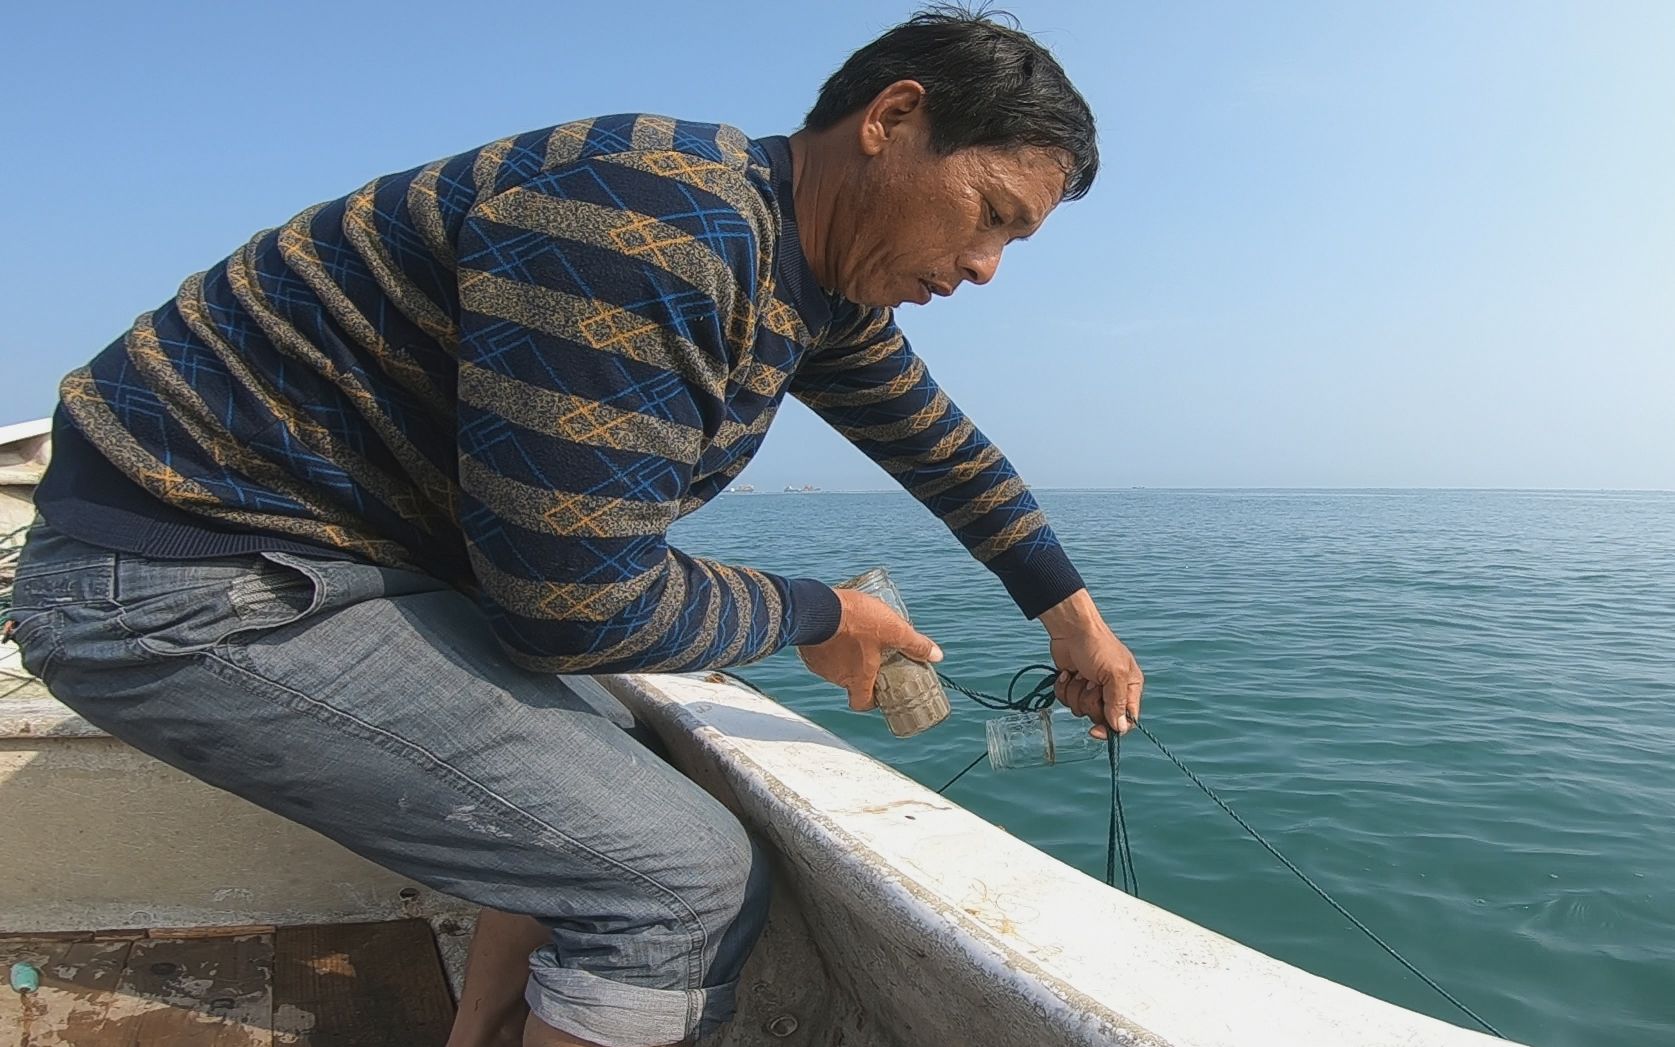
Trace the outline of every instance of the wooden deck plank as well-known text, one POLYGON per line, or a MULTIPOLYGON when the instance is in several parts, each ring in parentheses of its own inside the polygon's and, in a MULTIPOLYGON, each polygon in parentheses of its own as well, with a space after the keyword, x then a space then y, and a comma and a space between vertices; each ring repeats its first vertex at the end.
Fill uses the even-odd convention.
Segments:
POLYGON ((273 925, 267 924, 238 925, 174 928, 152 928, 139 933, 148 938, 191 939, 230 937, 271 936, 277 928, 273 925))
POLYGON ((164 1043, 176 1047, 273 1047, 271 977, 274 947, 270 936, 250 936, 180 940, 146 938, 133 943, 111 1007, 107 1013, 98 1047, 147 1047, 164 1043))
POLYGON ((41 969, 40 991, 19 995, 0 985, 0 1044, 27 1044, 31 1047, 73 1047, 93 1043, 103 1022, 131 948, 131 942, 78 940, 60 936, 52 938, 0 939, 0 980, 15 962, 28 962, 41 969))
POLYGON ((422 919, 375 923, 281 927, 274 937, 274 1043, 288 1047, 439 1047, 446 1042, 455 1011, 431 927, 422 919))
POLYGON ((189 931, 190 937, 146 937, 144 931, 102 935, 79 933, 0 939, 0 979, 13 962, 31 962, 41 970, 41 991, 25 995, 0 991, 0 1047, 158 1047, 440 1047, 447 1039, 454 1008, 431 927, 422 919, 381 923, 281 928, 271 934, 250 934, 247 927, 189 931))

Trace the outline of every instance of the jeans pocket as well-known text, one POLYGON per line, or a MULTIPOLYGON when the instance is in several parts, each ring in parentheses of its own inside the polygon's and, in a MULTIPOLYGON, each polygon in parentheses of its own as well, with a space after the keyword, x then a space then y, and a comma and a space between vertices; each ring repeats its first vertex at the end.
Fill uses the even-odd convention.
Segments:
POLYGON ((289 562, 264 557, 258 569, 248 578, 229 586, 229 603, 241 626, 240 632, 245 628, 275 628, 290 624, 310 611, 318 599, 320 584, 317 576, 289 562))
POLYGON ((125 560, 119 582, 124 593, 145 592, 141 598, 121 597, 120 624, 135 645, 149 654, 170 658, 208 652, 241 633, 278 628, 304 617, 320 600, 318 579, 304 569, 262 557, 239 558, 237 571, 228 576, 227 560, 190 562, 125 560))

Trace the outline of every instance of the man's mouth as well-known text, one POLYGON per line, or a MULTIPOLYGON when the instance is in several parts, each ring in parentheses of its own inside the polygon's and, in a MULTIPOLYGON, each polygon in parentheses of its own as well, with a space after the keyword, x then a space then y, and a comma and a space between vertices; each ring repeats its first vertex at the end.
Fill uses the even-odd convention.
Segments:
POLYGON ((947 297, 953 293, 952 288, 948 288, 923 279, 918 280, 920 295, 916 300, 918 304, 923 305, 928 303, 932 297, 947 297))

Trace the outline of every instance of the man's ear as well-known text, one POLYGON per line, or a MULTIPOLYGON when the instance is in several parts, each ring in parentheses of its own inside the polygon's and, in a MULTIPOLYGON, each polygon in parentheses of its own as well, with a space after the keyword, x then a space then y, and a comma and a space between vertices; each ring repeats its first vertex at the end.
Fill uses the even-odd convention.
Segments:
POLYGON ((882 90, 862 114, 858 131, 860 148, 864 156, 876 156, 898 137, 904 123, 921 108, 926 91, 919 82, 912 80, 900 80, 889 85, 882 90))

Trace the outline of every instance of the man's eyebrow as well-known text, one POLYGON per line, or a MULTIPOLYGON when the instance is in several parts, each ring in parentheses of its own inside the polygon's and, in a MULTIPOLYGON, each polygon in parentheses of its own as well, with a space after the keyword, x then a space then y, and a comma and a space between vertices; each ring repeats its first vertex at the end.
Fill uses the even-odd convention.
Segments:
POLYGON ((1006 202, 1012 210, 1014 215, 1013 224, 1023 226, 1032 230, 1040 225, 1043 219, 1025 199, 1022 195, 1009 187, 1003 187, 1002 192, 1006 202))
POLYGON ((1026 241, 1041 225, 1042 219, 1026 206, 1020 202, 1014 224, 1027 228, 1031 232, 1012 238, 1016 241, 1026 241))
POLYGON ((1008 188, 1004 188, 999 191, 1002 201, 1014 215, 1010 224, 1033 227, 1039 223, 1039 219, 1031 205, 1019 194, 1008 188))
POLYGON ((1011 241, 1027 240, 1040 226, 1043 220, 1023 198, 1023 197, 1009 187, 1001 186, 996 189, 1002 203, 1010 209, 1014 216, 1009 225, 1025 228, 1031 230, 1027 234, 1011 237, 1011 241))

